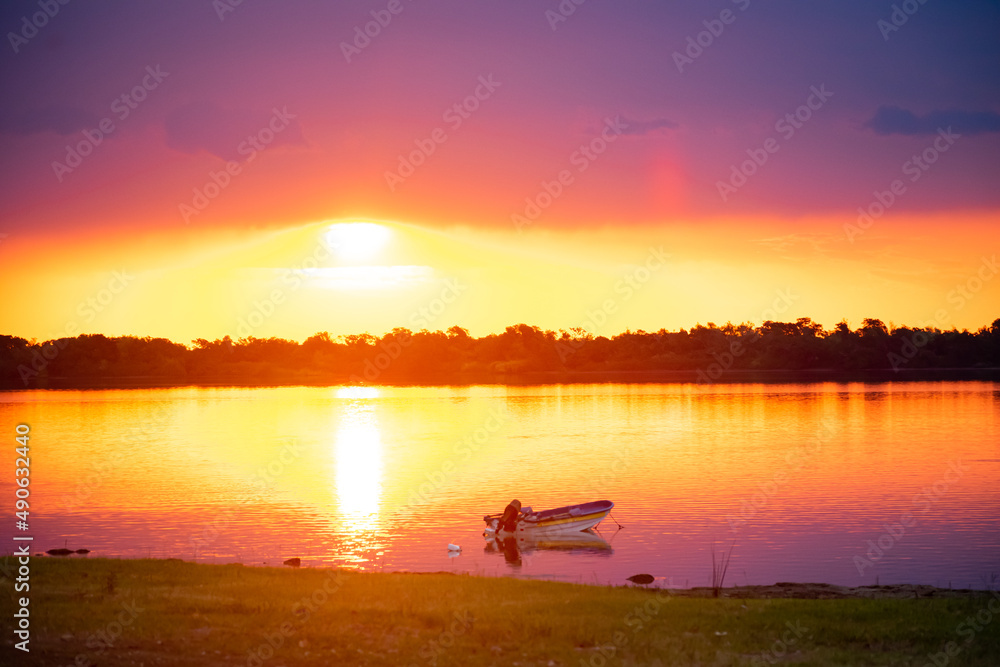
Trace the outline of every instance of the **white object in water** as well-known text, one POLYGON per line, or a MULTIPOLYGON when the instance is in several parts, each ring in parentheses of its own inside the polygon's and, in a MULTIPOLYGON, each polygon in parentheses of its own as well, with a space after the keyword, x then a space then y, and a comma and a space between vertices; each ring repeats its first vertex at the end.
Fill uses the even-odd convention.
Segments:
POLYGON ((457 545, 449 543, 448 546, 448 550, 451 551, 460 551, 461 547, 457 545))

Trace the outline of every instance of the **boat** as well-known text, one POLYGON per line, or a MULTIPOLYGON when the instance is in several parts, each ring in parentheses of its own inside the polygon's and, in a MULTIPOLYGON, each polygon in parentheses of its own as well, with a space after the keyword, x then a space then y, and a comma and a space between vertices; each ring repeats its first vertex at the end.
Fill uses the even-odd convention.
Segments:
POLYGON ((535 513, 530 507, 523 508, 517 499, 510 503, 502 514, 489 515, 483 516, 487 527, 484 533, 485 537, 498 537, 519 536, 527 534, 535 535, 549 533, 574 533, 588 530, 598 525, 612 510, 614 503, 608 500, 602 500, 556 508, 535 513))

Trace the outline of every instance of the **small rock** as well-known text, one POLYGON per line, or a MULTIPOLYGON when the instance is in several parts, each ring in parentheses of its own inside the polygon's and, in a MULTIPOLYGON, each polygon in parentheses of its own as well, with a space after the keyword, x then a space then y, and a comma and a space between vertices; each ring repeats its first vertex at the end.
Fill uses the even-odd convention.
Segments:
POLYGON ((283 561, 284 565, 292 567, 296 567, 296 568, 301 566, 301 558, 295 557, 283 561))

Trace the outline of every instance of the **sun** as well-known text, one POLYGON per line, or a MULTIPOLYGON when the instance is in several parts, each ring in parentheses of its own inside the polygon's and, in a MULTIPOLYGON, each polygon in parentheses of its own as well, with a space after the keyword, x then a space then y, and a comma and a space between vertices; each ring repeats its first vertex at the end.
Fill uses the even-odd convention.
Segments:
POLYGON ((388 227, 379 224, 367 222, 336 223, 330 226, 325 235, 326 243, 337 259, 343 262, 358 264, 371 261, 376 258, 392 237, 393 233, 388 227))

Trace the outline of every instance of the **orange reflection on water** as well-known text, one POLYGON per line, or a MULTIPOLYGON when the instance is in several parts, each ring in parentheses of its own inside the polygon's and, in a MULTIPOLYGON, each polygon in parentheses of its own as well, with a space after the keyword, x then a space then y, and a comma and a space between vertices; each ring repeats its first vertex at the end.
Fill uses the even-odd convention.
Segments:
POLYGON ((333 460, 337 502, 341 521, 341 556, 348 564, 362 567, 381 554, 384 545, 379 539, 383 470, 383 447, 374 404, 379 395, 379 389, 372 387, 343 387, 337 391, 337 398, 349 400, 343 411, 335 436, 333 460))
MULTIPOLYGON (((794 580, 850 584, 896 581, 972 585, 981 573, 995 570, 1000 540, 1000 389, 989 382, 864 383, 692 385, 614 384, 451 387, 306 387, 0 392, 0 427, 10 434, 21 421, 32 426, 32 505, 50 512, 35 537, 42 550, 63 545, 91 548, 93 555, 191 557, 197 539, 199 558, 258 563, 300 556, 306 562, 370 569, 504 573, 509 569, 503 552, 484 550, 481 516, 501 510, 514 497, 538 510, 603 498, 615 501, 614 515, 628 530, 608 521, 601 527, 613 550, 518 547, 523 576, 610 581, 643 571, 703 586, 711 547, 737 540, 733 571, 754 583, 794 580), (876 566, 860 573, 852 560, 907 511, 918 520, 876 566), (458 555, 446 549, 449 542, 464 547, 458 555)), ((14 493, 11 478, 0 478, 0 495, 14 493)), ((10 540, 8 523, 0 538, 10 540)))

